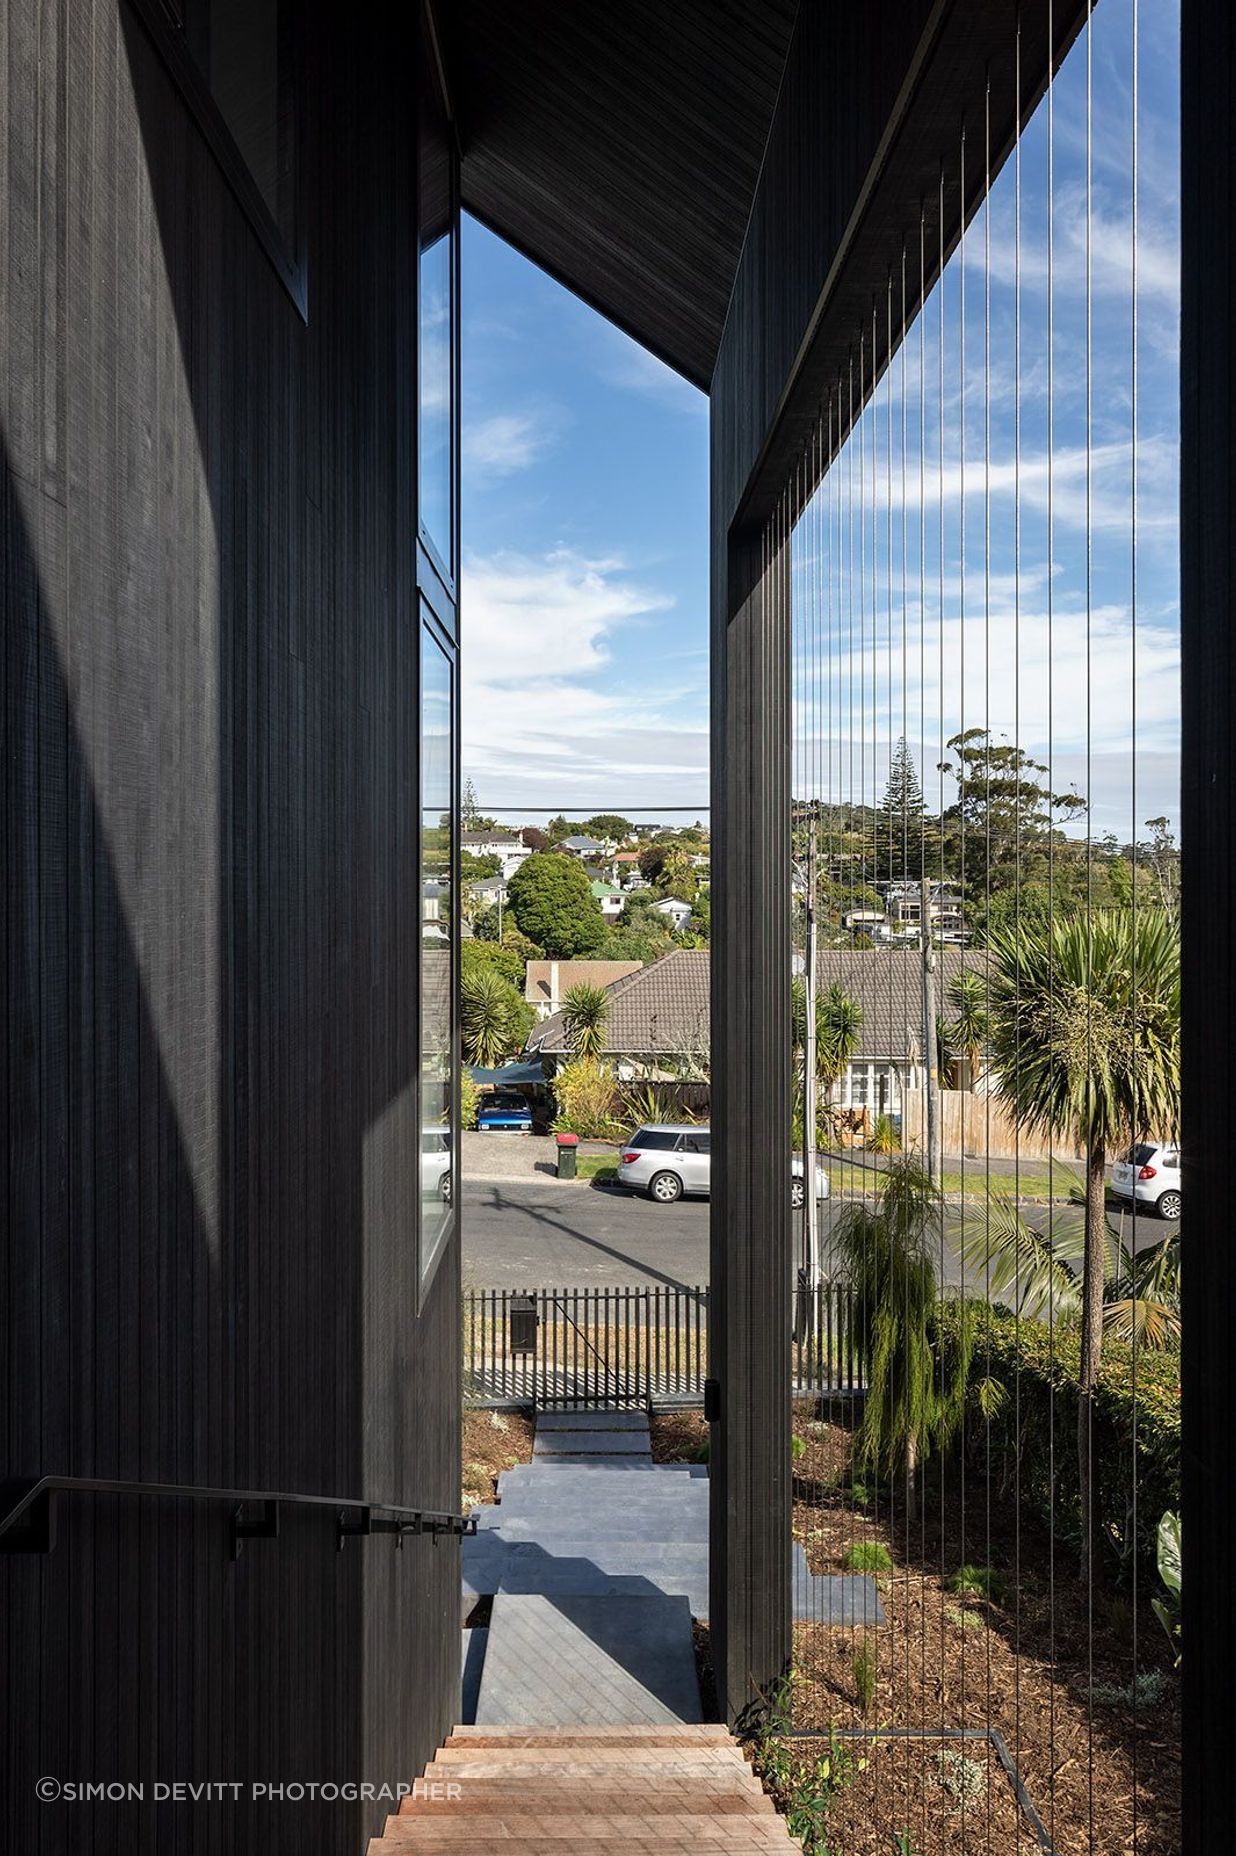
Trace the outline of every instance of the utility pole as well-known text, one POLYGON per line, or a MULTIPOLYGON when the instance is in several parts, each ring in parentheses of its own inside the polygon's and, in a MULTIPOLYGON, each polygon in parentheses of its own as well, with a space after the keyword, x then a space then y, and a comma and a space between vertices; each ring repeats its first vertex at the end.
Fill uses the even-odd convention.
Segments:
POLYGON ((939 1089, 935 951, 932 943, 930 917, 930 880, 924 876, 921 887, 920 932, 922 955, 923 1039, 925 1080, 927 1172, 934 1185, 941 1177, 940 1166, 939 1089))
POLYGON ((820 1277, 818 1205, 816 1190, 818 1100, 817 999, 818 977, 816 907, 818 851, 817 842, 817 809, 812 805, 808 827, 807 890, 805 909, 805 941, 804 1116, 804 1140, 803 1261, 809 1293, 809 1318, 813 1325, 816 1293, 820 1277))

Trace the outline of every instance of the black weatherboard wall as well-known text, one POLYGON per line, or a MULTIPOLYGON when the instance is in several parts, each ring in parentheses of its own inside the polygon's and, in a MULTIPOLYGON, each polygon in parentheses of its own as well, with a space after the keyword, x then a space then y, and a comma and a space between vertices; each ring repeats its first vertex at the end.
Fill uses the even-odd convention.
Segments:
MULTIPOLYGON (((414 46, 405 20, 395 52, 330 9, 305 7, 301 144, 306 320, 140 12, 125 0, 14 0, 0 14, 0 183, 4 640, 0 943, 5 1057, 0 1073, 5 1475, 60 1473, 342 1494, 454 1509, 458 1484, 458 1244, 451 1242, 422 1294, 417 1267, 419 873, 414 46)), ((279 1541, 252 1540, 233 1564, 227 1511, 169 1502, 68 1496, 54 1554, 5 1556, 0 1655, 6 1678, 0 1844, 16 1851, 356 1850, 381 1821, 382 1805, 40 1804, 35 1779, 395 1782, 416 1772, 455 1714, 458 1678, 458 1552, 449 1542, 357 1540, 337 1555, 331 1517, 286 1509, 279 1541)))

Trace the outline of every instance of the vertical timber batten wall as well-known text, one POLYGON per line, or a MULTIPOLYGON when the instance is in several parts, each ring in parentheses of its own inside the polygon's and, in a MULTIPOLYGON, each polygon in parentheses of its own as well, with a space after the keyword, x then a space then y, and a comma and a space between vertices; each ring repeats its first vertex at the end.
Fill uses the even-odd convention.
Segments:
MULTIPOLYGON (((457 1245, 418 1307, 416 1216, 419 931, 416 542, 416 185, 413 52, 315 3, 300 8, 311 39, 303 122, 309 321, 302 320, 138 12, 125 0, 23 0, 0 10, 0 216, 8 262, 0 277, 3 611, 0 984, 6 1055, 0 1066, 0 1304, 6 1317, 4 1475, 68 1474, 360 1496, 455 1509, 460 1385, 457 1245)), ((394 1782, 411 1778, 456 1715, 459 1675, 459 1550, 449 1542, 374 1536, 337 1551, 330 1513, 285 1512, 278 1541, 253 1539, 232 1562, 229 1512, 200 1504, 65 1496, 53 1555, 4 1555, 0 1645, 6 1688, 0 1845, 11 1851, 359 1851, 387 1813, 382 1802, 152 1803, 154 1780, 394 1782), (40 1803, 41 1775, 146 1784, 147 1803, 40 1803)))
MULTIPOLYGON (((789 1327, 792 1250, 786 1171, 789 1142, 789 596, 776 597, 781 560, 761 561, 759 536, 806 448, 821 404, 908 235, 966 118, 983 121, 989 68, 1011 60, 1020 30, 1023 120, 1086 17, 1079 0, 989 6, 984 0, 888 0, 842 9, 802 0, 711 387, 713 951, 714 1191, 711 1214, 712 1370, 721 1403, 713 1450, 711 1623, 720 1709, 732 1721, 775 1683, 790 1659, 789 1327), (771 1579, 767 1603, 754 1591, 771 1579)), ((955 184, 945 202, 945 258, 974 199, 963 201, 955 184)), ((1013 113, 1007 102, 989 131, 996 164, 1012 141, 1013 113)), ((875 379, 888 358, 876 353, 875 379)))
POLYGON ((1183 1160, 1189 1256, 1182 1283, 1183 1847, 1186 1856, 1200 1856, 1228 1835, 1233 1816, 1233 1748, 1236 1744, 1236 1610, 1230 1551, 1236 1517, 1233 1459, 1236 1452, 1236 1282, 1230 1238, 1231 1097, 1216 1081, 1229 1073, 1236 1040, 1236 912, 1230 892, 1236 861, 1236 783, 1231 752, 1236 722, 1236 262, 1236 158, 1229 126, 1236 101, 1236 27, 1229 7, 1214 0, 1184 0, 1182 11, 1181 252, 1182 1039, 1183 1160))

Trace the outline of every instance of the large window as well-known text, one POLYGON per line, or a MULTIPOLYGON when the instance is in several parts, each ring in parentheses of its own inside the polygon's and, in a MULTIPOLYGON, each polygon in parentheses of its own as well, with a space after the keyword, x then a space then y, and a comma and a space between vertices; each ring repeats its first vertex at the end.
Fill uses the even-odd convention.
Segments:
POLYGON ((420 845, 421 935, 421 1041, 420 1280, 426 1286, 449 1237, 456 1177, 454 1124, 456 1049, 453 973, 455 918, 452 883, 455 824, 454 740, 454 668, 427 619, 421 630, 421 828, 420 845))
POLYGON ((419 517, 421 534, 451 578, 454 571, 455 287, 456 219, 451 128, 439 79, 431 31, 426 23, 422 38, 419 123, 419 517))
POLYGON ((298 134, 299 78, 297 10, 286 0, 136 0, 248 217, 303 313, 306 300, 299 186, 298 134))

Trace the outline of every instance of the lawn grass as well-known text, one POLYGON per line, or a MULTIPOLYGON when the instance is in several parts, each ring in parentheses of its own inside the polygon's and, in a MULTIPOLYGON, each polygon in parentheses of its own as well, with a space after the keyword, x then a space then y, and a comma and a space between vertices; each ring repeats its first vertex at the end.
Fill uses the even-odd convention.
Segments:
POLYGON ((618 1161, 611 1155, 600 1154, 596 1155, 580 1155, 577 1160, 577 1179, 581 1181, 610 1180, 616 1178, 618 1170, 618 1161))
MULTIPOLYGON (((997 1192, 1014 1193, 1021 1199, 1066 1199, 1082 1184, 1080 1167, 1059 1161, 1023 1163, 1016 1175, 1011 1168, 989 1172, 982 1160, 976 1159, 963 1167, 946 1168, 942 1175, 942 1191, 948 1196, 982 1199, 987 1196, 989 1185, 997 1192)), ((826 1157, 824 1161, 832 1191, 850 1194, 877 1194, 881 1188, 882 1167, 872 1159, 826 1157)))

